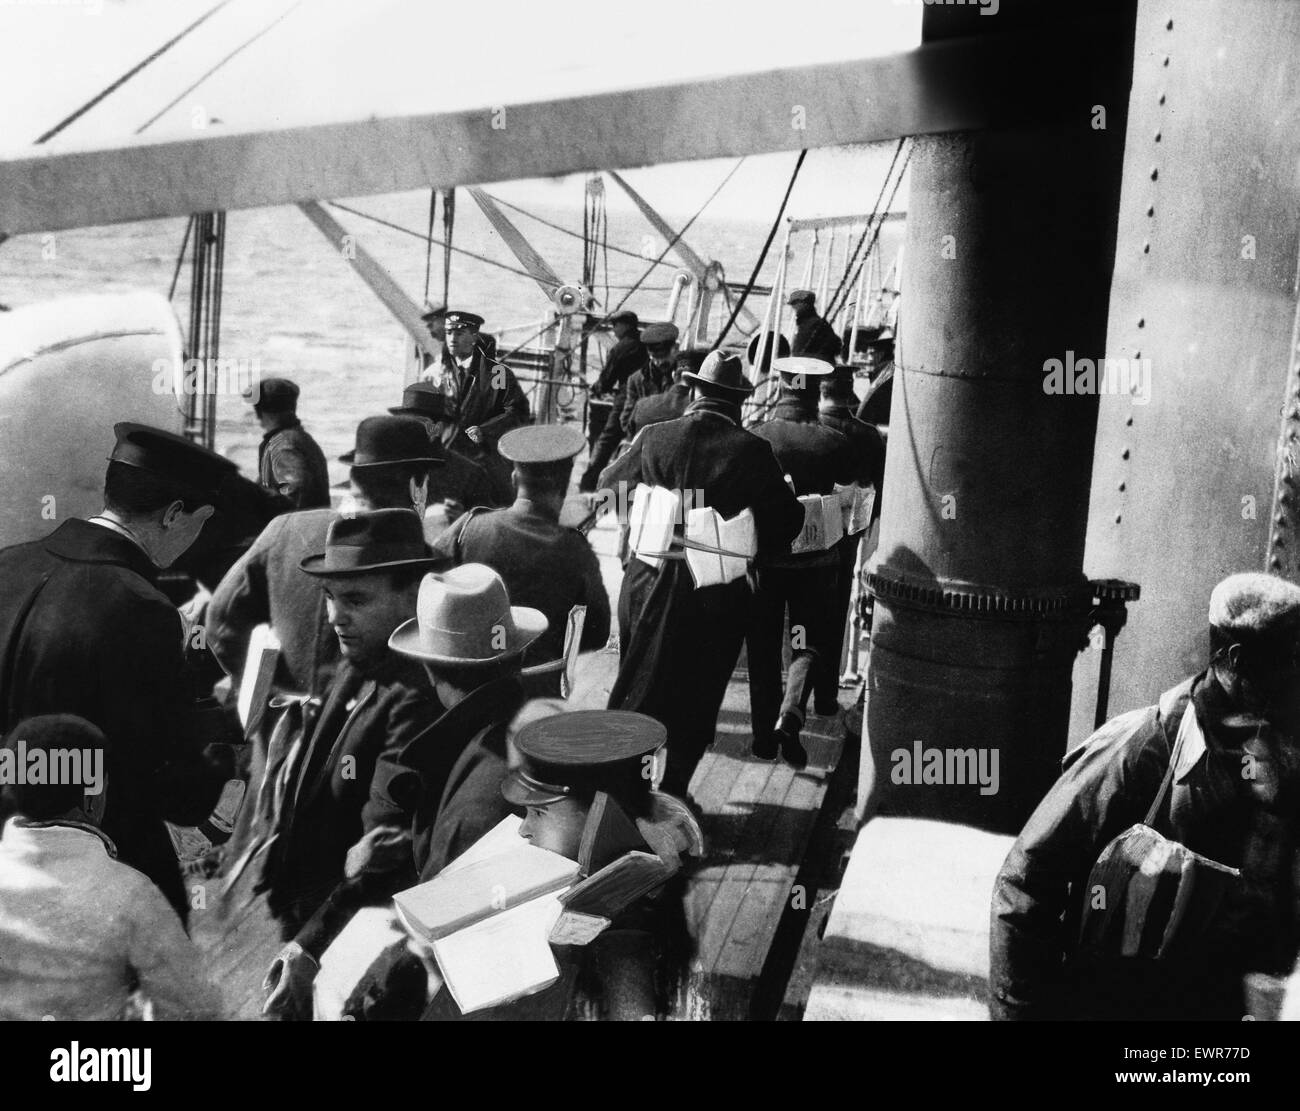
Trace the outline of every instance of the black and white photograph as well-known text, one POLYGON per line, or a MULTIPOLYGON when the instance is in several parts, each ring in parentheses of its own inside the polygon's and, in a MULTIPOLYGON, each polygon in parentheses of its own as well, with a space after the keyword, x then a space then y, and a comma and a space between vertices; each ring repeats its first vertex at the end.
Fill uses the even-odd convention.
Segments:
MULTIPOLYGON (((1287 1058, 1260 1023, 1300 1020, 1300 1, 1287 0, 811 0, 795 5, 686 2, 560 6, 490 0, 0 0, 0 1018, 30 1025, 23 1066, 37 1084, 164 1090, 163 1065, 202 1077, 260 1050, 328 1061, 341 1044, 422 1054, 418 1023, 710 1023, 677 1049, 703 1068, 759 1075, 766 1049, 723 1049, 719 1024, 820 1023, 772 1043, 849 1081, 863 1045, 878 1063, 928 1037, 936 1075, 947 1052, 1023 1059, 1080 1037, 1082 1082, 1103 1091, 1241 1087, 1287 1058)), ((555 1062, 596 1044, 536 1026, 555 1062)))

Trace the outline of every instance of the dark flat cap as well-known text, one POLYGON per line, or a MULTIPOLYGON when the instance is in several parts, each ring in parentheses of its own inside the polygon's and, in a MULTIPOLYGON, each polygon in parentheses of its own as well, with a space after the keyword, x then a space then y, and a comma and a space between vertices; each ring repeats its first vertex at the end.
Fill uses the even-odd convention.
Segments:
POLYGON ((189 487, 200 493, 217 496, 228 480, 238 472, 235 464, 221 456, 177 434, 136 423, 122 422, 114 425, 116 442, 108 460, 140 468, 189 487))
POLYGON ((623 323, 628 323, 635 327, 640 323, 636 313, 630 310, 625 309, 612 314, 608 319, 610 324, 623 323))
POLYGON ((578 428, 572 425, 538 425, 516 428, 502 436, 498 443, 498 451, 505 459, 523 466, 555 463, 572 458, 581 452, 586 445, 586 439, 578 428))
POLYGON ((647 346, 651 346, 676 343, 679 337, 679 331, 676 325, 669 323, 653 323, 646 326, 642 332, 642 342, 647 346))
POLYGON ((295 410, 300 393, 298 385, 287 378, 274 377, 262 379, 243 391, 243 397, 257 407, 269 412, 287 412, 295 410))
POLYGON ((430 323, 441 320, 446 316, 447 310, 445 306, 431 306, 421 314, 420 319, 426 323, 430 323))
POLYGON ((796 289, 791 292, 787 299, 787 304, 792 306, 804 303, 812 304, 815 300, 815 294, 813 291, 804 289, 796 289))

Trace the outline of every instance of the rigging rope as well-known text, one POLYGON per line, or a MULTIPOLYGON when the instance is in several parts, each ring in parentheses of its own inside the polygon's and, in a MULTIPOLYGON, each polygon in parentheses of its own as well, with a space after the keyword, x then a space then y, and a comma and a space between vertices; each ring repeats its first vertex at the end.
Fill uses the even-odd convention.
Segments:
MULTIPOLYGON (((847 292, 857 281, 858 275, 870 257, 874 249, 884 225, 884 220, 882 216, 875 221, 872 237, 860 261, 858 261, 850 279, 846 273, 846 279, 842 284, 845 299, 847 299, 847 292)), ((908 158, 904 160, 903 166, 886 203, 885 213, 890 210, 895 196, 901 184, 911 153, 909 147, 908 158)), ((838 310, 838 304, 834 309, 830 310, 832 315, 838 310)))
POLYGON ((169 289, 168 298, 169 302, 173 299, 189 239, 194 226, 195 216, 191 215, 188 220, 185 233, 178 256, 169 289))
MULTIPOLYGON (((566 235, 581 239, 585 235, 539 216, 489 193, 487 196, 501 206, 507 208, 566 235)), ((644 255, 636 251, 606 244, 607 250, 645 261, 644 255)), ((654 265, 673 266, 669 263, 656 261, 654 265)))
POLYGON ((228 4, 231 0, 222 0, 204 14, 88 101, 35 140, 35 145, 43 144, 70 125, 183 39, 218 11, 228 4))
POLYGON ((433 245, 433 231, 436 215, 437 189, 431 189, 428 224, 426 236, 426 262, 424 282, 424 303, 428 305, 429 290, 431 277, 431 261, 433 245))
POLYGON ((216 63, 135 131, 136 136, 142 133, 168 111, 192 92, 227 63, 270 31, 301 5, 304 0, 297 0, 273 21, 238 46, 216 63))
MULTIPOLYGON (((823 318, 830 320, 839 307, 838 303, 847 288, 852 286, 848 273, 853 272, 853 281, 856 281, 857 270, 860 266, 859 255, 868 236, 874 230, 871 242, 872 247, 879 235, 880 228, 883 224, 881 202, 907 138, 900 137, 867 224, 864 228, 835 293, 823 308, 823 318)), ((888 212, 911 157, 911 148, 909 144, 907 155, 884 210, 888 212)), ((871 247, 868 247, 865 258, 870 255, 871 247)))
POLYGON ((690 219, 674 236, 657 258, 640 278, 628 291, 614 308, 602 319, 601 324, 606 323, 613 314, 619 311, 632 295, 652 273, 655 267, 661 264, 664 258, 689 229, 731 179, 745 161, 745 156, 741 158, 690 219))
MULTIPOLYGON (((456 247, 445 241, 435 238, 431 242, 454 252, 535 282, 535 277, 526 271, 476 253, 467 249, 456 247)), ((375 223, 406 235, 425 240, 425 233, 411 229, 336 201, 329 201, 330 205, 340 210, 375 223)), ((647 291, 660 292, 667 292, 671 287, 645 287, 647 291)), ((614 285, 614 289, 629 289, 635 287, 614 285)))
POLYGON ((807 149, 803 149, 800 153, 776 216, 749 280, 736 303, 726 324, 710 349, 711 351, 718 349, 735 323, 744 305, 745 301, 753 289, 779 227, 794 186, 807 154, 807 149))

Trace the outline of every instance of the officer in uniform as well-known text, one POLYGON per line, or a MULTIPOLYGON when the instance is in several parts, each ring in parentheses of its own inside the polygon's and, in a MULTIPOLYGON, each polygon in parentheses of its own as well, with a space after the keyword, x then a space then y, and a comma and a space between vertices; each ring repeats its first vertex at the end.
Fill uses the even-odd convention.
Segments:
MULTIPOLYGON (((778 740, 782 757, 798 769, 808 761, 800 740, 807 701, 813 689, 815 663, 831 655, 838 664, 840 628, 834 627, 840 554, 833 548, 824 551, 771 553, 758 561, 752 620, 747 641, 754 754, 765 759, 775 758, 778 740), (782 631, 788 610, 791 657, 783 691, 781 679, 782 631)), ((796 495, 831 494, 836 484, 849 485, 861 476, 861 466, 847 437, 820 423, 817 410, 820 379, 832 373, 831 365, 819 359, 794 357, 773 361, 782 381, 781 394, 770 418, 753 431, 770 444, 782 470, 791 479, 796 495)), ((833 696, 815 706, 820 713, 833 713, 837 707, 833 696)))
POLYGON ((673 382, 677 358, 679 353, 677 344, 679 332, 676 326, 670 323, 654 323, 644 329, 642 339, 648 355, 648 364, 629 378, 623 407, 620 417, 624 435, 629 438, 635 434, 632 425, 632 416, 638 402, 642 399, 659 395, 669 389, 673 382))
POLYGON ((894 356, 894 332, 886 327, 870 335, 867 340, 868 369, 873 372, 870 385, 857 413, 858 419, 877 427, 887 439, 892 399, 892 390, 895 371, 894 356))
POLYGON ((510 469, 497 452, 497 441, 507 431, 529 422, 530 412, 527 400, 510 368, 495 358, 495 348, 489 350, 480 334, 483 317, 464 311, 449 311, 445 318, 446 343, 439 371, 432 380, 448 399, 453 415, 443 445, 457 450, 486 469, 500 504, 507 504, 510 497, 510 469))
MULTIPOLYGON (((434 475, 431 499, 443 502, 448 508, 448 515, 453 520, 468 508, 506 504, 500 501, 484 468, 456 450, 444 448, 445 462, 434 475)), ((403 392, 402 405, 388 409, 390 414, 416 417, 424 422, 432 440, 441 445, 455 438, 454 414, 444 393, 432 383, 418 382, 407 386, 403 392)))
POLYGON ((298 385, 287 378, 267 378, 243 393, 252 402, 254 414, 264 433, 259 449, 259 481, 263 487, 286 498, 293 510, 328 507, 330 503, 328 467, 322 449, 303 427, 295 413, 300 391, 298 385))
POLYGON ((205 751, 203 728, 183 657, 184 629, 178 610, 156 586, 159 571, 171 566, 193 544, 238 471, 228 460, 172 433, 133 423, 118 423, 105 479, 104 511, 89 520, 69 519, 44 539, 0 550, 0 734, 28 716, 72 713, 96 725, 109 739, 115 756, 102 828, 117 848, 118 859, 149 876, 185 920, 189 904, 165 821, 192 826, 207 818, 233 768, 230 749, 217 745, 205 751))
POLYGON ((594 492, 599 473, 608 463, 621 440, 623 432, 621 416, 626 397, 625 386, 631 376, 645 367, 648 362, 648 355, 640 335, 638 318, 634 312, 623 310, 612 315, 609 320, 617 340, 611 349, 593 392, 598 396, 613 391, 612 404, 604 426, 592 449, 592 456, 579 488, 585 492, 594 492))
MULTIPOLYGON (((608 706, 646 713, 668 727, 665 791, 684 797, 697 762, 714 739, 718 713, 748 625, 751 589, 744 579, 697 589, 683 558, 664 558, 658 567, 633 557, 625 570, 619 602, 621 661, 608 706)), ((759 556, 786 551, 802 527, 803 510, 784 480, 771 446, 741 427, 740 402, 752 392, 738 358, 714 351, 698 371, 683 376, 693 383, 694 398, 683 417, 641 429, 626 454, 603 472, 599 486, 613 495, 624 482, 628 491, 639 484, 691 492, 692 506, 709 506, 727 520, 749 508, 754 516, 759 556)), ((674 548, 681 545, 682 525, 675 526, 674 548)))
POLYGON ((482 563, 499 572, 514 603, 538 609, 548 618, 548 632, 530 649, 527 666, 558 665, 529 686, 534 694, 558 694, 566 625, 572 606, 587 607, 580 648, 586 652, 604 647, 610 632, 610 607, 595 553, 579 531, 559 523, 575 458, 586 444, 582 434, 574 426, 552 425, 515 429, 503 436, 499 445, 503 457, 512 462, 517 496, 510 508, 495 510, 473 509, 437 538, 432 550, 450 566, 466 563, 482 563))
MULTIPOLYGON (((580 711, 547 715, 524 723, 511 740, 518 760, 500 787, 505 800, 526 814, 518 833, 533 844, 576 861, 583 858, 584 834, 600 799, 599 821, 617 813, 618 840, 603 840, 593 831, 588 839, 592 875, 632 851, 663 861, 660 884, 631 901, 613 891, 603 896, 586 912, 608 919, 608 925, 584 944, 551 943, 561 978, 543 991, 467 1016, 472 1020, 559 1020, 571 1015, 633 1021, 652 1019, 668 1012, 689 967, 692 945, 685 923, 681 887, 683 857, 702 855, 704 838, 684 801, 655 790, 649 772, 667 734, 662 724, 644 715, 617 711, 580 711)), ((425 1017, 432 1021, 464 1018, 445 990, 435 998, 425 1017)))
MULTIPOLYGON (((854 388, 852 367, 836 366, 831 375, 822 378, 819 417, 822 424, 846 436, 855 450, 860 469, 857 481, 862 486, 871 485, 876 492, 870 520, 873 525, 880 515, 885 453, 883 438, 875 427, 857 419, 854 414, 858 401, 854 388)), ((847 534, 837 545, 839 559, 835 627, 843 632, 851 599, 859 547, 864 533, 847 534)), ((815 668, 814 697, 816 706, 825 709, 837 698, 839 657, 837 653, 818 661, 815 668)))
POLYGON ((789 350, 794 357, 804 356, 818 358, 832 363, 838 359, 841 351, 841 340, 829 323, 815 311, 815 295, 812 291, 800 289, 792 292, 787 299, 787 304, 795 309, 796 332, 789 350))

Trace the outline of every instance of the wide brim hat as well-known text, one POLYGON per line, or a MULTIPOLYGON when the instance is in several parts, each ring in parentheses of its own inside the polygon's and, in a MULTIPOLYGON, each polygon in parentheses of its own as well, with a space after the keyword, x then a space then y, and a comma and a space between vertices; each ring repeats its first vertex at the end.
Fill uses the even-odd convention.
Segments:
POLYGON ((545 806, 569 797, 589 797, 601 789, 617 797, 648 792, 652 783, 646 761, 666 743, 667 731, 663 724, 645 714, 619 710, 591 710, 557 713, 530 722, 515 734, 511 741, 520 761, 502 783, 502 793, 507 801, 518 807, 545 806))
POLYGON ((454 408, 446 394, 439 388, 429 383, 420 382, 409 385, 403 390, 402 405, 388 408, 389 414, 399 416, 412 416, 439 421, 454 419, 454 408))
POLYGON ((358 424, 354 449, 338 457, 339 461, 353 467, 363 467, 410 463, 426 463, 435 465, 444 461, 440 453, 435 451, 426 426, 421 420, 409 415, 391 415, 365 418, 358 424))
POLYGON ((332 522, 327 534, 325 551, 305 557, 299 563, 299 569, 315 577, 346 577, 405 567, 430 569, 443 561, 430 555, 424 539, 423 526, 418 516, 409 509, 382 509, 339 518, 332 522))
POLYGON ((719 351, 714 351, 705 359, 698 372, 690 371, 685 372, 680 376, 685 380, 689 380, 740 395, 747 395, 753 393, 754 387, 744 376, 743 364, 737 356, 719 351))
POLYGON ((402 655, 436 665, 461 667, 489 664, 522 651, 546 631, 550 623, 541 611, 528 607, 510 605, 507 590, 499 574, 484 564, 466 563, 441 574, 429 573, 421 583, 417 604, 417 615, 397 628, 389 638, 389 647, 402 655))

